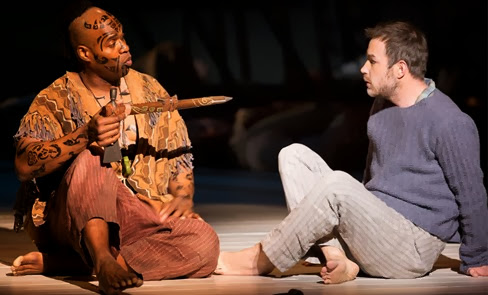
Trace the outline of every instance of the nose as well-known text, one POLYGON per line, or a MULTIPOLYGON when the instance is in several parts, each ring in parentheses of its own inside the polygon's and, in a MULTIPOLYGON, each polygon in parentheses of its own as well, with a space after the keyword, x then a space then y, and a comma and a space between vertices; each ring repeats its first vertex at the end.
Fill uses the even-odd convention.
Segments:
POLYGON ((120 40, 120 45, 121 43, 120 50, 122 53, 129 52, 130 48, 126 41, 124 40, 120 40))
POLYGON ((367 73, 367 65, 368 61, 366 61, 360 69, 360 73, 364 75, 367 73))

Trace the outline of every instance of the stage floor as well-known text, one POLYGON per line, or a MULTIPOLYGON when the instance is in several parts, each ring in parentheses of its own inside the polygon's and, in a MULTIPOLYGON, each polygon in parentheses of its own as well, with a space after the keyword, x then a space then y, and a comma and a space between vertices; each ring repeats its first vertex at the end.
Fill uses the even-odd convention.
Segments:
MULTIPOLYGON (((426 277, 412 280, 394 280, 360 277, 353 281, 338 285, 324 285, 318 275, 319 266, 307 267, 299 264, 283 275, 275 271, 269 276, 263 277, 241 276, 222 276, 216 275, 203 279, 186 279, 159 281, 146 281, 142 287, 125 290, 124 294, 198 294, 203 295, 216 294, 241 294, 256 295, 301 294, 288 292, 292 289, 300 290, 304 295, 333 294, 414 294, 418 295, 429 294, 488 294, 488 278, 473 278, 457 273, 455 269, 459 266, 458 244, 449 244, 436 265, 436 269, 426 277)), ((215 228, 220 238, 222 251, 236 251, 254 244, 260 240, 268 231, 285 217, 287 213, 278 176, 274 174, 230 171, 215 171, 203 169, 196 173, 196 185, 200 192, 196 197, 196 211, 215 228)), ((47 277, 42 275, 15 277, 10 275, 10 265, 15 257, 35 248, 24 233, 13 233, 12 228, 13 217, 8 207, 0 211, 0 294, 93 294, 98 292, 97 283, 94 277, 47 277)))

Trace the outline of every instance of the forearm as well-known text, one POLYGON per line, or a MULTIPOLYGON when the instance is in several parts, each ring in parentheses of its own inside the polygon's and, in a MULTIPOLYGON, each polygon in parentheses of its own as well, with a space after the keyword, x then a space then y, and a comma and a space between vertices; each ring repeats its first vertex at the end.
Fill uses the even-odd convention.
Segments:
POLYGON ((461 207, 460 211, 461 243, 460 247, 461 271, 466 273, 468 268, 473 267, 488 265, 488 234, 486 230, 486 226, 488 223, 488 213, 486 200, 475 204, 474 202, 470 208, 461 207))
POLYGON ((49 174, 63 166, 64 163, 70 160, 84 150, 89 144, 86 128, 83 126, 72 133, 56 140, 43 142, 33 138, 24 138, 19 141, 17 145, 15 161, 15 168, 19 180, 24 181, 49 174))
POLYGON ((488 233, 485 228, 488 223, 487 194, 486 189, 483 184, 483 173, 481 169, 479 161, 480 157, 480 148, 477 130, 472 120, 464 118, 458 121, 454 120, 446 121, 450 124, 443 129, 442 140, 438 144, 438 149, 436 155, 444 173, 445 178, 451 190, 455 196, 459 214, 458 218, 460 227, 459 231, 461 234, 460 257, 461 261, 461 271, 466 272, 469 267, 487 265, 488 263, 488 233))

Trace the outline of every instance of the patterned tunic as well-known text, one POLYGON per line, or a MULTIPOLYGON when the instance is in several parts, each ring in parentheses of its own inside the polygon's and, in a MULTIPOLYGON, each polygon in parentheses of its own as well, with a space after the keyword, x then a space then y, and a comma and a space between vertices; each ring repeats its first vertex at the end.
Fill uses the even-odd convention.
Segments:
MULTIPOLYGON (((36 216, 32 215, 34 223, 26 222, 26 230, 41 252, 66 258, 67 252, 71 259, 81 259, 89 268, 94 265, 82 244, 82 230, 90 219, 102 217, 110 226, 110 246, 115 257, 119 253, 129 266, 146 280, 156 280, 186 277, 206 277, 214 271, 220 249, 218 237, 212 227, 204 221, 192 218, 160 221, 159 216, 151 206, 133 195, 133 191, 153 199, 170 200, 168 193, 168 181, 181 168, 193 168, 190 142, 185 124, 177 111, 162 113, 139 114, 134 117, 137 130, 136 144, 132 157, 132 173, 126 178, 122 177, 121 163, 112 163, 112 167, 100 165, 100 157, 84 150, 64 168, 34 180, 42 198, 48 201, 45 209, 39 201, 34 205, 33 213, 46 213, 39 226, 34 227, 36 216), (77 255, 71 257, 73 249, 77 255)), ((100 106, 91 92, 84 86, 77 73, 68 72, 37 95, 21 122, 20 127, 14 138, 18 141, 25 135, 47 141, 61 138, 87 123, 99 111, 100 106)), ((169 98, 168 92, 151 76, 131 70, 124 79, 134 104, 169 98)), ((24 185, 19 192, 19 196, 31 194, 35 189, 24 185)), ((66 266, 64 272, 80 271, 68 268, 75 263, 66 266)))
MULTIPOLYGON (((184 121, 177 111, 161 113, 141 114, 135 116, 138 135, 137 145, 132 156, 132 172, 127 178, 127 183, 137 192, 152 199, 160 199, 164 202, 169 201, 171 197, 168 193, 168 183, 171 175, 177 173, 182 166, 193 168, 192 164, 191 143, 184 121)), ((45 141, 57 139, 70 133, 87 123, 93 115, 99 111, 100 106, 94 96, 84 85, 77 73, 68 72, 38 94, 32 103, 26 115, 22 118, 19 129, 14 138, 16 143, 21 137, 28 136, 45 141)), ((131 69, 124 78, 134 104, 154 101, 171 98, 167 92, 155 78, 131 69)), ((111 163, 118 175, 122 179, 122 168, 120 163, 111 163)))

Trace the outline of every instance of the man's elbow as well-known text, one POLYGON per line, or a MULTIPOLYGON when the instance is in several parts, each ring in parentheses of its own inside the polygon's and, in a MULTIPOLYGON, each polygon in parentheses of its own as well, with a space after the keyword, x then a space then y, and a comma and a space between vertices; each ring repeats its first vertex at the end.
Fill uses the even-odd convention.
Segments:
POLYGON ((25 165, 19 164, 17 160, 15 163, 15 172, 17 177, 21 182, 25 181, 30 180, 34 177, 32 177, 31 169, 25 165))

